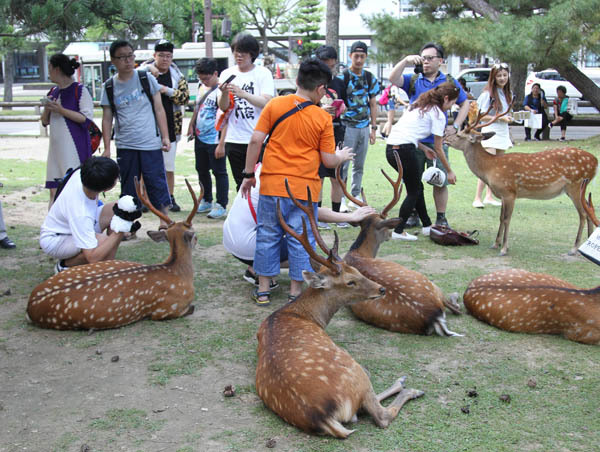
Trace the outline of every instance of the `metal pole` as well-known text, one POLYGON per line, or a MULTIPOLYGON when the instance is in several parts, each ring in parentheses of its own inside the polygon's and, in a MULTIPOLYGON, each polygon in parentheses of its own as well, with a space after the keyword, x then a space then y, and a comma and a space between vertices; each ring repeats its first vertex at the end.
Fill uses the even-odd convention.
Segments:
POLYGON ((211 58, 213 57, 213 49, 212 42, 213 44, 212 27, 212 9, 211 0, 204 0, 204 27, 205 43, 205 47, 206 57, 211 58))
POLYGON ((192 29, 192 33, 191 42, 196 42, 196 36, 195 21, 195 17, 194 0, 192 0, 191 3, 191 17, 192 29))

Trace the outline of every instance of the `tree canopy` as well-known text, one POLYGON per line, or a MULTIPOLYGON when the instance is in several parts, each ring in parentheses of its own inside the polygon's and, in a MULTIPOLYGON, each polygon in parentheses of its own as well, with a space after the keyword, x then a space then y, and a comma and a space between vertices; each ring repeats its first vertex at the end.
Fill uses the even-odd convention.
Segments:
POLYGON ((582 50, 596 53, 600 52, 600 11, 596 0, 535 0, 524 2, 517 0, 468 0, 461 2, 454 0, 424 0, 414 4, 419 8, 419 16, 399 19, 383 14, 377 14, 367 19, 368 25, 375 31, 374 38, 380 53, 379 57, 396 62, 405 55, 417 52, 424 42, 433 41, 441 43, 447 52, 463 56, 486 55, 511 64, 513 75, 513 86, 521 99, 528 64, 535 70, 554 68, 577 88, 596 108, 600 108, 600 89, 574 65, 575 56, 582 50))

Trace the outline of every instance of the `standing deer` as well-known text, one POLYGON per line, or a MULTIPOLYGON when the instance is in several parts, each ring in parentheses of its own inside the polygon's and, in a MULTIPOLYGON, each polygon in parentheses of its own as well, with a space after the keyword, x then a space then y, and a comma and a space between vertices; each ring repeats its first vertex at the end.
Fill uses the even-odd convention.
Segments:
MULTIPOLYGON (((402 175, 402 166, 396 153, 396 160, 399 172, 395 182, 382 170, 383 175, 393 186, 393 199, 380 214, 372 214, 360 222, 361 232, 344 258, 345 262, 358 270, 367 278, 385 287, 386 291, 384 296, 373 300, 363 300, 350 306, 353 313, 360 319, 370 324, 393 331, 411 334, 430 334, 434 332, 441 336, 462 336, 449 330, 446 325, 444 306, 448 307, 454 314, 460 314, 457 302, 458 294, 452 294, 448 297, 444 297, 443 291, 421 273, 409 269, 395 262, 376 258, 380 245, 390 238, 391 230, 400 222, 399 218, 386 219, 388 214, 400 198, 402 175)), ((340 176, 339 166, 336 170, 336 177, 346 197, 359 206, 368 206, 363 189, 362 200, 353 197, 347 190, 346 185, 340 176)), ((290 197, 298 207, 308 213, 308 208, 296 201, 288 189, 290 197)), ((320 247, 326 252, 327 248, 322 241, 318 241, 320 247)))
MULTIPOLYGON (((563 334, 567 339, 587 344, 595 344, 600 342, 600 286, 593 289, 580 289, 564 281, 546 274, 534 273, 518 269, 512 269, 491 273, 477 278, 470 283, 463 296, 464 303, 468 311, 476 318, 501 329, 513 332, 548 334, 563 334)), ((600 224, 594 213, 591 199, 586 203, 584 195, 586 182, 581 189, 581 203, 596 226, 600 224)))
MULTIPOLYGON (((365 371, 346 351, 336 345, 324 330, 335 312, 342 306, 366 299, 375 299, 382 296, 385 290, 382 286, 367 279, 351 266, 341 261, 337 254, 338 237, 336 232, 333 248, 329 250, 327 259, 320 256, 309 244, 305 220, 301 237, 285 223, 277 205, 280 222, 286 233, 300 241, 313 260, 322 266, 317 273, 303 272, 308 287, 297 300, 282 307, 262 322, 258 332, 258 362, 256 372, 256 389, 264 404, 289 423, 309 433, 327 434, 344 439, 354 431, 346 428, 341 424, 355 420, 357 411, 362 408, 371 415, 379 427, 386 428, 407 401, 421 396, 424 392, 404 388, 402 378, 382 394, 376 395, 365 371), (383 407, 379 402, 397 393, 389 408, 383 407)), ((322 241, 315 224, 312 228, 316 239, 322 241)), ((311 226, 315 223, 311 212, 311 226)))
POLYGON ((191 223, 203 195, 203 188, 198 198, 187 180, 185 180, 194 202, 194 206, 186 221, 176 223, 153 206, 148 199, 144 186, 139 184, 136 179, 136 189, 139 199, 156 215, 167 223, 167 228, 157 231, 147 231, 150 238, 156 242, 168 241, 172 252, 163 264, 145 265, 133 262, 113 260, 72 267, 51 277, 33 289, 28 302, 27 318, 40 327, 63 330, 74 329, 103 329, 120 327, 148 317, 154 320, 172 319, 193 313, 193 309, 190 305, 194 298, 192 250, 197 240, 191 223))
POLYGON ((500 255, 506 255, 508 250, 508 232, 516 198, 551 199, 564 192, 570 197, 579 215, 579 226, 574 245, 569 254, 575 254, 581 240, 584 224, 587 218, 588 236, 592 231, 592 225, 579 199, 579 188, 583 179, 592 179, 596 174, 598 163, 597 157, 579 148, 568 147, 532 153, 520 153, 516 152, 495 156, 487 154, 480 141, 491 137, 490 133, 470 133, 473 129, 487 126, 509 112, 510 106, 506 112, 496 114, 488 123, 478 125, 479 120, 490 112, 476 114, 476 120, 462 131, 457 132, 454 127, 446 127, 444 141, 454 148, 462 150, 470 170, 488 185, 492 191, 501 201, 500 223, 493 249, 501 246, 500 255))

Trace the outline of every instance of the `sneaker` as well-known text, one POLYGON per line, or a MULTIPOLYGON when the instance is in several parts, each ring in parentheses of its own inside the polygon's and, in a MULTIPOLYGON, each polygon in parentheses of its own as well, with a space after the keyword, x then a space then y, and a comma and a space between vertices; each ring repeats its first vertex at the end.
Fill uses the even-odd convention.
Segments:
POLYGON ((347 209, 351 210, 355 210, 359 208, 359 206, 353 202, 351 201, 350 200, 347 204, 347 209))
POLYGON ((331 228, 329 224, 324 222, 319 222, 321 221, 317 222, 318 229, 323 230, 330 230, 331 228))
POLYGON ((57 274, 67 269, 68 267, 63 264, 61 260, 57 260, 57 261, 54 268, 54 273, 57 274))
POLYGON ((494 199, 490 199, 492 200, 484 200, 484 204, 495 206, 501 206, 502 204, 501 202, 494 199))
POLYGON ((535 141, 542 141, 542 138, 538 137, 535 137, 535 141))
POLYGON ((340 211, 341 213, 345 213, 348 212, 348 208, 346 204, 346 200, 345 197, 342 197, 340 205, 340 211))
POLYGON ((450 228, 449 224, 445 216, 442 217, 437 219, 436 220, 435 224, 439 226, 444 226, 448 228, 450 228))
POLYGON ((395 240, 414 241, 418 240, 416 235, 414 235, 410 234, 405 231, 402 233, 398 233, 394 231, 392 231, 391 238, 395 240))
POLYGON ((174 196, 171 196, 171 206, 169 209, 170 211, 175 212, 180 212, 181 210, 180 206, 176 203, 174 196))
POLYGON ((526 137, 524 141, 527 141, 525 142, 530 141, 531 141, 531 138, 527 137, 526 137))
POLYGON ((218 203, 214 203, 212 210, 211 210, 207 216, 208 218, 215 219, 221 218, 226 216, 227 212, 225 208, 223 207, 218 203))
POLYGON ((484 208, 484 203, 478 200, 474 201, 473 200, 472 207, 477 208, 484 208))
POLYGON ((350 224, 346 222, 341 222, 336 224, 336 227, 339 228, 343 229, 351 227, 350 226, 350 224))
POLYGON ((423 227, 422 230, 422 235, 425 236, 430 236, 430 227, 423 227))
POLYGON ((213 207, 213 203, 211 202, 207 202, 203 200, 202 200, 197 210, 197 213, 204 213, 209 212, 211 211, 213 207))
POLYGON ((559 141, 564 141, 562 142, 566 141, 566 138, 565 137, 561 137, 560 136, 559 141))
POLYGON ((16 248, 16 245, 8 236, 1 240, 0 241, 0 248, 7 249, 12 249, 16 248))
POLYGON ((421 225, 418 215, 414 211, 409 217, 405 225, 406 228, 413 228, 420 227, 421 225))
POLYGON ((258 277, 248 269, 247 268, 243 276, 243 279, 252 284, 256 286, 258 286, 258 277))

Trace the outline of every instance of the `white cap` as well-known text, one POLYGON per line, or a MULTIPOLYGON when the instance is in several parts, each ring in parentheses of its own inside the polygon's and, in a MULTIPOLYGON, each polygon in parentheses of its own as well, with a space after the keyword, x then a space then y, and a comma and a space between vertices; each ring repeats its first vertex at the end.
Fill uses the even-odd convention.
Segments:
POLYGON ((436 167, 430 167, 424 171, 422 177, 422 181, 435 186, 439 187, 443 187, 446 180, 446 176, 444 172, 440 169, 436 167))

